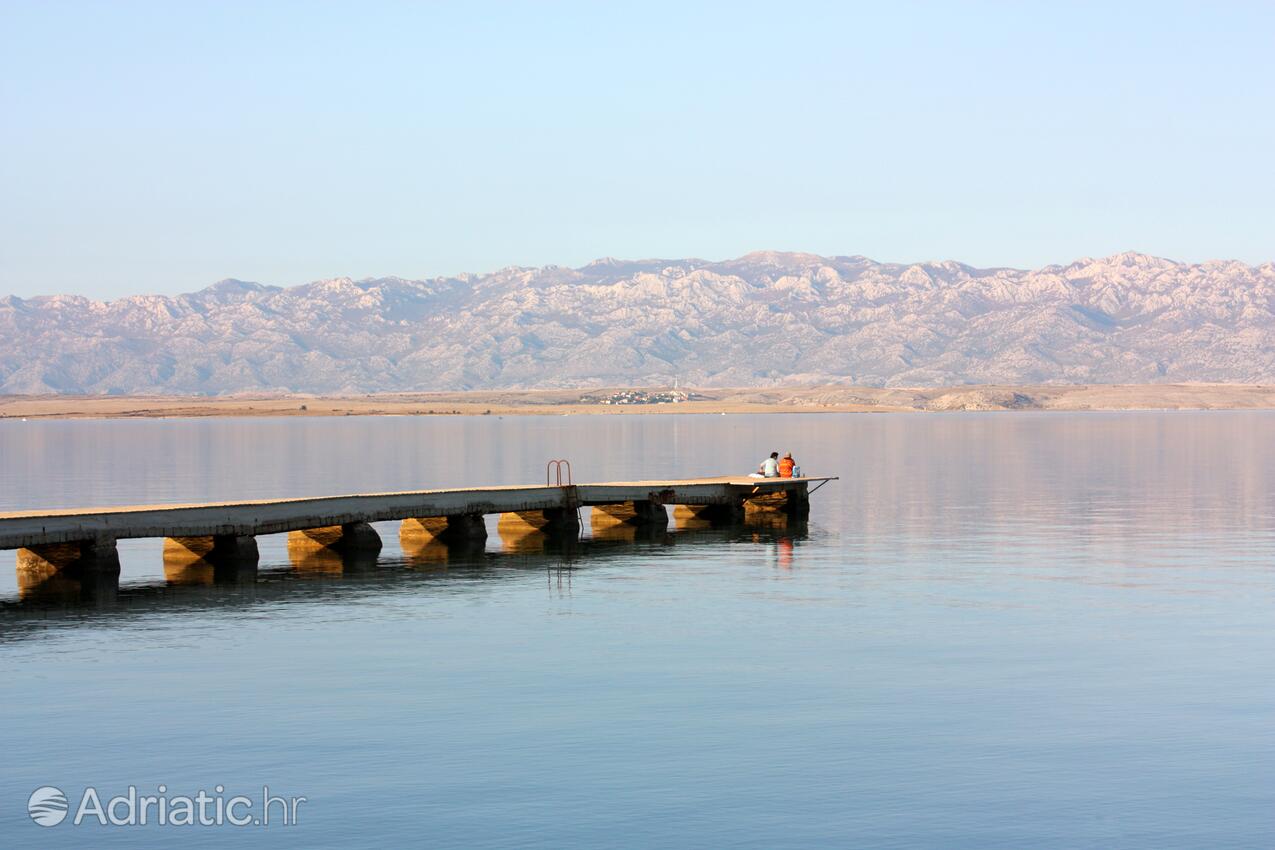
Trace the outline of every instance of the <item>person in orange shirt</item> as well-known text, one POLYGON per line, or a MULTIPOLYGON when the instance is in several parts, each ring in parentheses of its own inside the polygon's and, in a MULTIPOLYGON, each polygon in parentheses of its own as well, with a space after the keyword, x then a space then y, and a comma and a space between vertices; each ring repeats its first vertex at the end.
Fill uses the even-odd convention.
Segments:
POLYGON ((786 478, 792 478, 795 465, 795 461, 790 453, 786 453, 784 457, 779 461, 778 465, 779 477, 786 478))

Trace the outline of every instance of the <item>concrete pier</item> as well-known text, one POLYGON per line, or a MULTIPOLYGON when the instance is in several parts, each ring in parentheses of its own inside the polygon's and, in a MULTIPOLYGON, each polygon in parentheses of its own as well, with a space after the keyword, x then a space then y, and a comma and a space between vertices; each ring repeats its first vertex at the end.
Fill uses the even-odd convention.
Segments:
POLYGON ((70 575, 80 575, 87 572, 104 573, 118 573, 120 568, 115 538, 103 535, 92 538, 62 542, 37 543, 19 548, 17 562, 19 572, 33 577, 61 572, 70 575))
POLYGON ((594 527, 620 524, 631 525, 652 525, 667 526, 668 514, 664 504, 655 500, 645 499, 612 504, 595 505, 592 510, 591 523, 594 527))
POLYGON ((382 542, 378 533, 365 521, 355 521, 340 525, 324 526, 289 532, 288 548, 326 548, 341 551, 351 551, 378 552, 382 547, 382 542))
POLYGON ((798 519, 809 515, 809 497, 808 492, 786 491, 782 492, 764 494, 744 500, 743 507, 746 514, 761 512, 779 513, 798 519))
POLYGON ((163 564, 166 580, 173 585, 243 584, 255 580, 259 555, 255 537, 232 535, 202 536, 165 538, 163 550, 163 564))
POLYGON ((488 537, 485 522, 482 513, 463 513, 448 516, 411 518, 404 519, 400 526, 400 541, 422 538, 433 538, 443 542, 470 540, 484 540, 488 537))
POLYGON ((534 511, 518 511, 501 513, 498 523, 498 530, 502 537, 515 535, 519 533, 541 533, 552 536, 578 535, 580 526, 576 510, 564 508, 556 508, 534 511))
POLYGON ((239 535, 173 536, 165 539, 164 550, 165 561, 198 560, 205 560, 209 562, 228 562, 232 561, 257 563, 259 555, 255 537, 239 535))
POLYGON ((592 506, 592 524, 601 529, 609 526, 665 528, 668 521, 667 505, 679 506, 714 522, 735 522, 742 514, 764 512, 801 519, 809 513, 810 489, 834 478, 766 479, 723 477, 680 480, 635 481, 557 486, 504 486, 183 505, 153 505, 0 513, 0 549, 19 549, 17 568, 30 587, 54 575, 74 576, 86 573, 119 573, 115 539, 164 537, 166 554, 217 563, 255 562, 255 535, 288 532, 289 555, 298 563, 331 563, 334 559, 313 557, 324 551, 346 555, 342 567, 374 561, 382 540, 369 523, 400 520, 400 540, 483 541, 487 535, 484 515, 501 514, 501 527, 526 526, 527 531, 557 537, 572 536, 578 529, 577 509, 592 506))

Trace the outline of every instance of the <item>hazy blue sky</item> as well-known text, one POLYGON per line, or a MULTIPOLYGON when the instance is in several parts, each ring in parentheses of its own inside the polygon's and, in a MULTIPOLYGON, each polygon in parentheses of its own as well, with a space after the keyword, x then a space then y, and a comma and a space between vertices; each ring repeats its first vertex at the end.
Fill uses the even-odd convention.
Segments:
POLYGON ((1228 256, 1259 263, 1275 256, 1275 4, 1073 3, 666 4, 486 3, 0 2, 0 293, 76 292, 98 296, 188 291, 228 276, 284 285, 339 275, 420 277, 522 264, 579 265, 599 256, 723 258, 765 248, 868 256, 895 261, 953 258, 984 265, 1033 266, 1132 249, 1188 260, 1228 256))

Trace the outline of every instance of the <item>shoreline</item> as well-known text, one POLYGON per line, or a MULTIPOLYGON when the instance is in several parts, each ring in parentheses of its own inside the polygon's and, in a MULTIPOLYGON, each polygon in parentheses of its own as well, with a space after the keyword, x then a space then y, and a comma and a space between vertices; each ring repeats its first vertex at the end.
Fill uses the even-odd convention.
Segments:
POLYGON ((288 416, 390 416, 726 414, 779 413, 868 413, 996 411, 1275 410, 1275 385, 1239 384, 1142 384, 1138 385, 974 385, 928 388, 878 388, 839 386, 810 386, 688 390, 690 401, 641 404, 607 404, 580 401, 582 395, 597 396, 629 388, 401 393, 350 395, 260 394, 208 397, 169 395, 141 396, 0 396, 0 419, 267 417, 288 416))

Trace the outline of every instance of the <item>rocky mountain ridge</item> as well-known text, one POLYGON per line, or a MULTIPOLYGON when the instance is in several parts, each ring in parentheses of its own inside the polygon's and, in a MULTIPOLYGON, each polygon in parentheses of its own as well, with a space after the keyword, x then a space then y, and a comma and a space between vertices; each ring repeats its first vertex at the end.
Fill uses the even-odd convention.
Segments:
POLYGON ((364 392, 672 384, 709 387, 828 383, 873 386, 933 386, 963 384, 1226 382, 1260 383, 1275 380, 1275 263, 1251 266, 1233 260, 1185 264, 1132 252, 1033 270, 976 268, 955 262, 888 264, 862 258, 759 251, 731 261, 601 259, 581 268, 507 268, 493 273, 424 280, 335 278, 286 289, 230 279, 179 297, 137 295, 108 302, 67 295, 0 299, 0 393, 105 393, 364 392))

